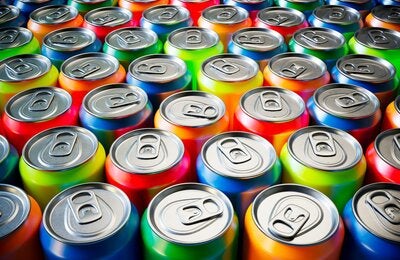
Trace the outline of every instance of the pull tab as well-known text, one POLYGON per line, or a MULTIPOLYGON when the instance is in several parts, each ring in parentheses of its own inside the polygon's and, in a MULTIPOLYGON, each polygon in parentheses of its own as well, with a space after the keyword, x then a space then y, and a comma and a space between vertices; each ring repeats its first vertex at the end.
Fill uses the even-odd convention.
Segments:
POLYGON ((279 25, 287 21, 288 19, 289 21, 289 17, 279 14, 277 16, 269 18, 266 21, 268 22, 275 25, 279 25))
POLYGON ((54 12, 50 13, 44 17, 47 19, 53 21, 58 20, 67 15, 70 14, 70 10, 69 9, 64 7, 59 7, 61 8, 57 8, 54 12))
POLYGON ((159 135, 153 134, 143 134, 138 137, 138 145, 136 157, 139 159, 154 159, 158 157, 161 143, 161 139, 159 135))
POLYGON ((387 18, 392 20, 396 20, 400 19, 400 8, 399 8, 394 7, 390 9, 390 13, 388 14, 387 18))
POLYGON ((190 225, 205 221, 211 219, 219 217, 223 212, 223 208, 218 201, 214 198, 210 196, 185 205, 178 208, 177 211, 178 216, 182 224, 186 225, 190 225))
POLYGON ((397 148, 398 149, 400 150, 400 134, 395 135, 393 137, 393 141, 395 145, 397 148))
POLYGON ((230 7, 226 7, 228 8, 223 8, 219 14, 218 12, 217 19, 222 20, 229 20, 233 18, 237 13, 238 12, 236 8, 230 7))
POLYGON ((277 92, 272 90, 268 90, 260 93, 260 99, 262 104, 262 108, 266 111, 278 111, 282 110, 282 102, 280 94, 277 92))
POLYGON ((0 44, 10 44, 14 42, 18 37, 20 33, 16 30, 10 29, 5 31, 0 34, 0 44))
POLYGON ((312 149, 315 155, 323 157, 331 157, 336 155, 336 151, 334 141, 332 135, 329 133, 321 131, 316 131, 309 133, 309 141, 310 139, 312 149))
POLYGON ((285 67, 281 69, 280 74, 281 74, 286 77, 291 78, 296 78, 306 71, 307 69, 306 67, 292 63, 289 67, 285 67))
POLYGON ((94 192, 89 190, 82 190, 84 191, 79 191, 68 197, 67 201, 70 208, 75 219, 78 224, 88 224, 94 222, 98 220, 102 217, 102 213, 98 201, 94 192))
POLYGON ((92 24, 93 23, 97 25, 104 25, 106 24, 114 21, 117 20, 117 17, 111 14, 105 14, 104 16, 98 17, 92 20, 92 24))
POLYGON ((376 29, 374 30, 370 30, 368 31, 368 35, 375 45, 376 44, 386 44, 390 43, 390 41, 382 30, 378 30, 376 29))
POLYGON ((28 63, 22 59, 15 59, 17 60, 12 60, 12 61, 5 65, 7 69, 11 71, 13 74, 18 75, 22 75, 30 72, 33 71, 33 67, 28 63))
POLYGON ((247 149, 246 148, 237 138, 229 137, 218 142, 217 146, 218 148, 225 156, 229 161, 235 164, 239 164, 244 163, 250 160, 251 160, 251 156, 247 149))
POLYGON ((269 231, 274 235, 278 237, 291 240, 295 238, 296 236, 301 230, 310 217, 310 213, 305 209, 294 204, 290 204, 285 207, 275 216, 269 221, 268 227, 269 231))
POLYGON ((121 93, 113 95, 106 100, 106 106, 111 109, 113 108, 117 108, 126 106, 131 105, 136 103, 140 103, 141 100, 139 96, 134 92, 129 92, 127 93, 121 93))
POLYGON ((193 103, 195 102, 188 104, 183 107, 183 115, 199 118, 213 119, 218 116, 218 111, 216 107, 215 106, 199 103, 193 103))
POLYGON ((46 111, 48 109, 52 102, 54 98, 54 92, 50 91, 39 91, 35 93, 34 93, 32 97, 28 103, 28 110, 34 112, 46 111))
POLYGON ((364 94, 360 92, 356 91, 345 95, 340 96, 336 98, 335 97, 335 101, 340 107, 345 108, 351 108, 356 106, 363 105, 369 102, 369 97, 364 94))
POLYGON ((240 68, 236 65, 223 59, 219 58, 220 59, 214 59, 216 60, 212 61, 210 65, 214 68, 223 73, 227 75, 231 75, 236 73, 240 71, 240 68))
POLYGON ((0 7, 0 19, 1 19, 6 16, 10 13, 11 13, 11 8, 7 7, 0 7))
POLYGON ((380 191, 375 191, 370 193, 367 197, 366 200, 368 204, 388 221, 393 224, 397 225, 400 224, 400 204, 395 197, 393 197, 389 192, 382 190, 378 190, 380 191), (386 197, 387 200, 382 203, 378 203, 373 201, 374 197, 377 197, 380 196, 386 197))
POLYGON ((59 35, 55 35, 49 39, 51 43, 56 44, 75 44, 78 42, 78 37, 75 35, 69 35, 65 36, 59 35))
POLYGON ((311 42, 318 45, 326 43, 329 41, 327 38, 313 31, 309 31, 301 34, 301 38, 302 37, 311 42))
POLYGON ((364 63, 360 64, 346 63, 343 66, 343 71, 348 74, 360 74, 364 75, 373 74, 375 73, 374 69, 369 65, 371 64, 364 63))
POLYGON ((136 72, 140 74, 152 74, 161 75, 166 73, 167 69, 167 67, 166 66, 161 64, 159 65, 152 65, 144 64, 145 63, 141 64, 137 67, 135 69, 136 72))
POLYGON ((120 33, 118 33, 116 37, 126 45, 136 44, 137 43, 142 41, 140 36, 136 35, 134 32, 130 31, 124 31, 120 33))
POLYGON ((202 35, 201 31, 193 29, 194 30, 188 30, 186 33, 186 43, 189 44, 200 44, 202 41, 202 35))
POLYGON ((264 37, 261 35, 254 35, 250 37, 246 35, 240 35, 237 40, 239 44, 254 44, 258 45, 266 43, 265 42, 264 37))
POLYGON ((161 20, 170 20, 176 16, 179 12, 179 10, 175 7, 166 7, 161 14, 158 15, 158 18, 161 20))
POLYGON ((72 132, 61 132, 59 133, 54 135, 51 142, 49 151, 49 155, 55 157, 64 157, 69 156, 72 152, 77 140, 77 134, 72 132))
POLYGON ((78 78, 84 78, 100 70, 101 68, 101 67, 95 64, 89 63, 91 62, 87 62, 83 64, 72 70, 71 71, 70 73, 73 77, 78 78))
POLYGON ((334 7, 332 8, 331 9, 329 15, 329 19, 334 20, 343 20, 345 16, 345 9, 341 7, 334 7))

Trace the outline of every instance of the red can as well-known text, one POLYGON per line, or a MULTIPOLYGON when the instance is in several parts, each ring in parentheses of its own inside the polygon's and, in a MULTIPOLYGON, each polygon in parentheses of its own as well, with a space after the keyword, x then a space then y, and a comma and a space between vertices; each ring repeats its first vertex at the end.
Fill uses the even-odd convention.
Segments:
POLYGON ((174 134, 164 130, 148 128, 131 131, 117 139, 112 145, 106 160, 105 166, 106 178, 109 183, 119 188, 125 192, 141 214, 156 194, 165 188, 172 185, 193 180, 189 176, 190 159, 181 140, 174 134))
POLYGON ((66 125, 78 125, 78 115, 79 107, 77 104, 73 105, 71 95, 66 91, 60 88, 50 87, 42 87, 21 92, 11 98, 6 105, 2 118, 5 133, 7 137, 12 143, 20 155, 26 142, 37 133, 54 127, 66 125))
POLYGON ((119 0, 118 2, 118 6, 129 10, 133 13, 133 19, 136 25, 139 25, 142 14, 145 10, 155 6, 161 5, 165 5, 169 3, 169 0, 119 0))
POLYGON ((172 0, 169 2, 173 5, 182 6, 189 10, 191 18, 192 18, 193 22, 193 26, 197 26, 198 25, 198 21, 200 17, 203 10, 207 8, 212 6, 219 5, 221 1, 217 0, 172 0))
POLYGON ((397 96, 397 98, 387 106, 383 119, 382 128, 382 130, 385 130, 395 128, 400 128, 400 96, 397 96))

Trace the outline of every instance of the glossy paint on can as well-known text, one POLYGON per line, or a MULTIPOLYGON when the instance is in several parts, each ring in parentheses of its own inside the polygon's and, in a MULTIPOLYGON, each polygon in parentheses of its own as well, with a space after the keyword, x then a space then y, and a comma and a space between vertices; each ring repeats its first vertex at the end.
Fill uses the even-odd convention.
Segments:
POLYGON ((169 4, 170 0, 118 0, 118 6, 127 9, 131 11, 133 15, 133 19, 136 25, 140 25, 140 20, 144 11, 152 7, 154 7, 160 5, 164 5, 169 4))
POLYGON ((21 179, 19 174, 18 167, 19 156, 16 150, 4 136, 0 135, 0 183, 15 185, 21 186, 21 179))
POLYGON ((237 6, 243 8, 249 12, 249 15, 252 21, 254 22, 257 16, 257 13, 261 10, 265 8, 273 6, 274 2, 273 0, 249 0, 251 1, 245 0, 222 0, 223 4, 237 6))
POLYGON ((397 96, 395 100, 388 105, 385 111, 383 118, 382 127, 382 131, 385 130, 396 128, 400 128, 400 96, 397 96))
POLYGON ((400 14, 400 10, 398 6, 388 5, 381 5, 373 8, 372 10, 365 19, 366 23, 366 26, 371 27, 378 27, 390 29, 400 32, 400 23, 399 18, 400 14))
POLYGON ((17 0, 13 0, 13 5, 18 8, 20 9, 21 14, 22 14, 27 17, 29 17, 30 13, 39 8, 49 5, 60 5, 64 3, 64 0, 45 0, 33 1, 17 0))
POLYGON ((198 21, 201 15, 203 10, 207 9, 208 7, 215 6, 220 4, 220 0, 195 0, 197 1, 189 0, 170 0, 170 4, 178 6, 182 6, 189 10, 191 18, 192 18, 194 26, 198 26, 198 21))

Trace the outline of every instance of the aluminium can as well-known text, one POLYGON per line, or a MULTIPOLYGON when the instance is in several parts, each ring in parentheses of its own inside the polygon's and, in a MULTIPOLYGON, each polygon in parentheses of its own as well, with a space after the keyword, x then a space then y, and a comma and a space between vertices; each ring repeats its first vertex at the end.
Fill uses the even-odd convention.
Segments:
POLYGON ((117 0, 89 0, 91 1, 83 0, 68 0, 67 3, 70 6, 74 7, 78 10, 81 15, 85 15, 88 12, 98 8, 114 6, 117 4, 117 0))
POLYGON ((50 201, 43 214, 43 220, 40 229, 40 239, 46 259, 104 259, 108 260, 113 259, 131 259, 140 260, 139 233, 139 224, 140 220, 135 206, 131 204, 126 195, 119 189, 109 184, 96 182, 90 182, 69 188, 58 194, 50 201))
POLYGON ((11 143, 2 135, 0 135, 0 183, 9 184, 14 185, 21 186, 21 179, 19 174, 18 167, 19 156, 17 151, 11 143))
POLYGON ((315 8, 319 7, 325 4, 324 0, 274 0, 275 5, 278 6, 287 8, 291 8, 297 10, 301 12, 307 17, 309 17, 312 12, 315 8))
POLYGON ((38 40, 36 39, 31 31, 25 28, 19 27, 0 27, 0 60, 12 57, 16 55, 27 54, 40 54, 40 49, 38 40))
POLYGON ((364 19, 372 9, 376 6, 377 2, 376 0, 326 0, 327 5, 336 5, 347 6, 355 9, 358 10, 364 19))
POLYGON ((104 164, 106 155, 103 147, 98 141, 94 134, 84 128, 73 126, 66 126, 48 129, 32 137, 25 145, 19 163, 19 167, 25 191, 37 200, 43 210, 48 202, 58 193, 67 188, 77 184, 92 181, 103 181, 104 164))
POLYGON ((254 23, 255 20, 259 11, 265 8, 273 6, 274 2, 273 0, 223 0, 222 3, 226 5, 231 5, 243 8, 248 11, 250 17, 253 23, 254 23))
POLYGON ((150 260, 159 259, 169 259, 173 260, 184 259, 237 259, 238 235, 238 221, 230 201, 223 193, 216 189, 207 185, 196 183, 184 183, 167 188, 156 195, 143 215, 141 223, 141 231, 144 247, 144 259, 150 260))
POLYGON ((216 6, 220 4, 220 0, 170 0, 170 4, 184 7, 188 10, 189 10, 191 18, 192 18, 194 26, 198 26, 198 21, 203 11, 204 10, 212 6, 216 6))
POLYGON ((59 5, 63 4, 65 0, 13 0, 13 6, 18 7, 16 8, 20 9, 21 14, 25 16, 25 17, 29 17, 30 13, 39 8, 49 5, 59 5))
POLYGON ((366 23, 366 26, 371 27, 378 27, 390 29, 400 32, 400 10, 399 6, 387 5, 382 5, 374 7, 365 19, 366 23))
POLYGON ((27 19, 24 15, 21 14, 19 8, 15 7, 16 6, 3 4, 1 5, 0 6, 0 28, 3 27, 22 27, 26 25, 27 19))
POLYGON ((167 5, 169 2, 169 0, 118 0, 118 6, 126 9, 131 11, 133 15, 133 19, 136 25, 139 25, 144 11, 152 7, 154 7, 160 5, 167 5))
POLYGON ((400 96, 397 96, 395 100, 388 105, 383 116, 382 127, 382 131, 395 128, 400 128, 400 96))

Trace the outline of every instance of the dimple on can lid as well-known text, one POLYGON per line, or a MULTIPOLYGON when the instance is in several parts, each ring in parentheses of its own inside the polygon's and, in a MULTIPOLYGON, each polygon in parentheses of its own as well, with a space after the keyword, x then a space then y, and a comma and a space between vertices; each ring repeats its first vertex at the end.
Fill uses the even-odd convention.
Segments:
POLYGON ((73 27, 69 28, 65 28, 53 31, 45 36, 43 40, 43 45, 52 50, 59 52, 74 52, 82 50, 98 41, 95 34, 91 30, 84 28, 73 27))
POLYGON ((396 168, 396 169, 400 169, 400 162, 398 158, 400 158, 400 130, 397 128, 393 129, 387 130, 379 134, 376 138, 374 142, 374 146, 375 150, 378 155, 383 161, 396 168))
POLYGON ((217 33, 209 29, 197 27, 187 27, 179 29, 172 32, 168 37, 168 42, 173 46, 178 49, 191 50, 198 50, 210 48, 216 46, 219 42, 219 37, 217 33))
POLYGON ((97 8, 87 13, 84 17, 85 21, 90 24, 94 26, 105 27, 115 27, 126 23, 132 20, 132 13, 128 10, 123 8, 117 7, 105 7, 101 8, 97 8))
POLYGON ((189 11, 185 8, 181 6, 169 5, 158 5, 145 10, 143 13, 143 19, 147 22, 154 24, 173 26, 188 20, 191 19, 189 11))
POLYGON ((48 5, 50 6, 45 6, 37 9, 30 14, 30 19, 36 23, 39 24, 51 25, 55 25, 65 23, 74 20, 79 15, 78 10, 74 7, 66 5, 48 5))
POLYGON ((225 5, 221 5, 211 6, 203 10, 202 15, 203 18, 207 21, 211 23, 219 24, 232 25, 240 23, 248 19, 249 14, 248 13, 245 9, 237 6, 225 5))
POLYGON ((33 37, 33 35, 31 31, 25 28, 19 27, 3 27, 1 28, 0 29, 0 57, 3 58, 5 57, 1 57, 1 53, 2 51, 6 51, 10 49, 22 47, 22 46, 26 45, 32 41, 33 37))
POLYGON ((158 39, 157 35, 154 31, 144 28, 124 28, 118 29, 113 31, 106 36, 105 41, 111 48, 121 51, 138 51, 147 48, 156 44, 158 39))

